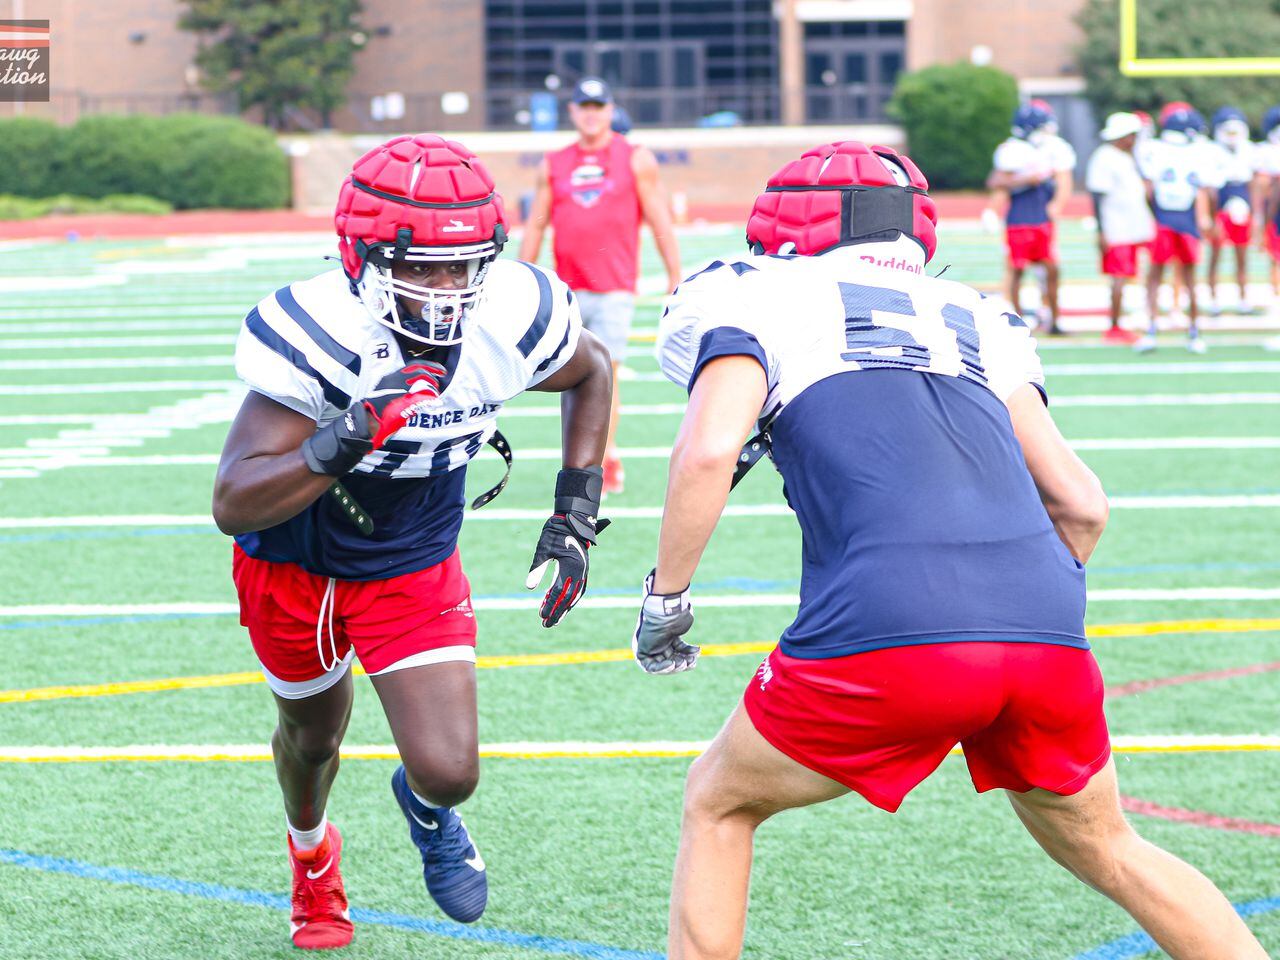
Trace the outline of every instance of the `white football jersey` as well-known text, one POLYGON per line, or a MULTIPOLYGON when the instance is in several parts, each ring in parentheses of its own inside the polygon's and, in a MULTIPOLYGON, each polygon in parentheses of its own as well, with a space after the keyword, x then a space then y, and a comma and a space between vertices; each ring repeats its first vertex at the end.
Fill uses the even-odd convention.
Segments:
MULTIPOLYGON (((453 371, 440 396, 355 467, 355 472, 400 478, 439 476, 467 463, 494 433, 501 405, 555 373, 573 356, 581 328, 578 306, 565 284, 547 270, 521 261, 499 260, 492 263, 480 298, 465 317, 466 331, 453 371)), ((391 329, 376 322, 351 290, 345 273, 338 269, 290 285, 263 299, 247 316, 237 342, 235 359, 238 376, 252 389, 324 425, 373 393, 382 379, 403 369, 415 359, 403 353, 391 329)))
POLYGON ((964 284, 926 276, 922 270, 922 251, 913 241, 903 238, 891 244, 867 244, 840 248, 820 256, 748 256, 714 263, 676 288, 659 326, 657 352, 664 374, 686 388, 697 370, 704 337, 721 327, 742 331, 759 344, 768 380, 768 395, 762 413, 771 417, 815 383, 837 374, 868 369, 904 369, 967 380, 983 386, 1004 402, 1021 384, 1034 383, 1043 391, 1043 370, 1028 327, 1003 298, 986 296, 964 284))

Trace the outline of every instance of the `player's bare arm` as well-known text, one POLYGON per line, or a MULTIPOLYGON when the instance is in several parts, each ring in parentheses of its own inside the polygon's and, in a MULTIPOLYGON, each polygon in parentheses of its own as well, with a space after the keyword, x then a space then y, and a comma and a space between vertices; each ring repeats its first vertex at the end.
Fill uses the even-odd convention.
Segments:
POLYGON ((1109 510, 1107 498, 1097 477, 1080 459, 1062 436, 1035 387, 1028 384, 1017 389, 1009 398, 1008 405, 1015 434, 1020 442, 1026 464, 1057 533, 1074 557, 1085 564, 1095 549, 1107 522, 1109 510))
POLYGON ((524 226, 524 231, 518 258, 532 263, 537 261, 541 249, 544 232, 550 219, 552 200, 552 193, 547 163, 545 158, 539 167, 534 197, 529 216, 524 226))
POLYGON ((594 334, 584 330, 580 335, 574 355, 558 372, 532 388, 536 391, 561 393, 563 461, 564 467, 577 469, 600 465, 603 457, 608 429, 613 380, 610 356, 606 347, 594 334))
POLYGON ((333 477, 312 473, 301 450, 302 444, 316 432, 315 421, 251 390, 246 397, 232 425, 223 449, 215 482, 212 517, 223 534, 232 536, 267 528, 290 519, 316 500, 333 482, 333 477))
POLYGON ((1017 190, 1038 185, 1047 178, 1039 172, 1019 173, 1011 171, 994 170, 989 176, 986 182, 988 190, 999 191, 1017 190))
POLYGON ((653 579, 653 591, 662 594, 678 593, 689 586, 698 563, 726 503, 737 457, 765 401, 767 386, 764 372, 758 361, 746 355, 721 357, 708 363, 699 375, 671 455, 667 493, 659 539, 658 559, 653 579))
POLYGON ((632 167, 643 218, 650 228, 667 273, 667 293, 672 292, 681 280, 679 252, 667 193, 661 182, 657 160, 652 151, 643 147, 637 147, 632 155, 632 167))

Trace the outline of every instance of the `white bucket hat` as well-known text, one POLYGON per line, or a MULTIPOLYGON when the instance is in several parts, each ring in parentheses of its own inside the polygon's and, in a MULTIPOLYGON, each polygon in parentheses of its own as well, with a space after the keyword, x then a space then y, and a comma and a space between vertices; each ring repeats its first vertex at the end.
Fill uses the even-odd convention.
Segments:
POLYGON ((1132 113, 1124 112, 1116 112, 1108 116, 1104 127, 1099 134, 1100 139, 1108 142, 1117 140, 1131 134, 1137 134, 1142 128, 1142 122, 1138 116, 1132 113))

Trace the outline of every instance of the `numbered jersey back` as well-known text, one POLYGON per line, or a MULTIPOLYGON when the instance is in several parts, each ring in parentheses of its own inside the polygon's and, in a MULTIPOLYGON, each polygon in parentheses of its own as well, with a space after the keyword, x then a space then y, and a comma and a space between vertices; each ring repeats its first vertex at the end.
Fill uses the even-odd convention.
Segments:
POLYGON ((820 380, 849 371, 895 369, 963 379, 985 388, 1003 400, 1024 383, 1043 384, 1042 369, 1027 325, 1002 298, 987 297, 962 284, 932 278, 893 258, 873 257, 853 246, 816 257, 749 257, 734 261, 717 261, 678 287, 660 326, 658 351, 663 370, 674 381, 690 388, 701 366, 718 356, 734 353, 755 355, 767 373, 769 389, 765 412, 776 412, 820 380))

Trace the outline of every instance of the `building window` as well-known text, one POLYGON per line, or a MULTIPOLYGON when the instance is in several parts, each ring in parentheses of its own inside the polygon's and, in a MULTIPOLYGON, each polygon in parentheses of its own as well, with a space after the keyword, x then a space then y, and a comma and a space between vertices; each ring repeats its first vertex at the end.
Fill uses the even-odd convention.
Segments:
POLYGON ((871 122, 883 120, 887 103, 905 61, 905 36, 904 21, 852 21, 848 22, 809 23, 805 25, 806 108, 808 121, 816 123, 871 122))
POLYGON ((691 125, 712 114, 730 112, 742 123, 773 123, 779 117, 777 29, 770 0, 486 0, 487 116, 490 127, 514 128, 531 95, 555 88, 562 107, 577 80, 584 75, 603 76, 637 125, 691 125))

